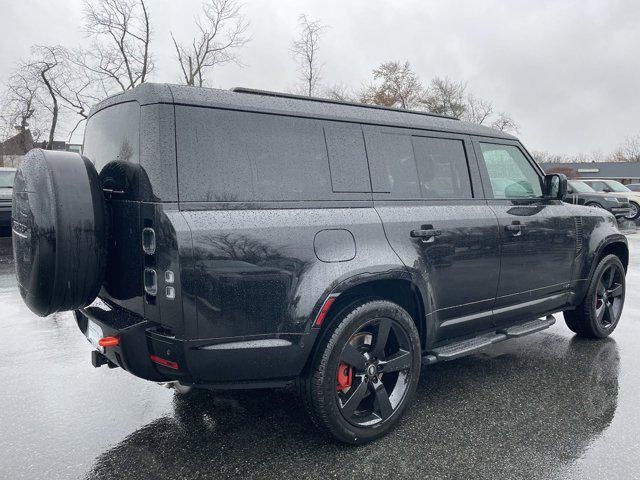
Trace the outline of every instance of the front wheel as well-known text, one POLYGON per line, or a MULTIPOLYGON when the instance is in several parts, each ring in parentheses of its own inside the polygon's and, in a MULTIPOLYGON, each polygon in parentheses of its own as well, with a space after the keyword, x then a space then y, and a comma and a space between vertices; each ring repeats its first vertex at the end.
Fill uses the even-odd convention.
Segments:
POLYGON ((635 202, 631 201, 629 202, 630 206, 630 210, 629 214, 624 216, 625 219, 630 220, 636 220, 640 215, 640 205, 635 202))
POLYGON ((300 381, 301 392, 306 405, 316 425, 339 441, 355 444, 362 444, 381 437, 396 425, 414 394, 417 386, 421 363, 421 350, 418 332, 411 316, 397 304, 382 300, 373 300, 341 312, 321 340, 310 370, 300 381))
POLYGON ((564 312, 565 321, 570 329, 580 336, 591 338, 604 338, 610 335, 618 324, 623 308, 625 296, 625 270, 619 258, 614 255, 608 255, 601 259, 591 277, 587 293, 582 303, 574 310, 564 312))

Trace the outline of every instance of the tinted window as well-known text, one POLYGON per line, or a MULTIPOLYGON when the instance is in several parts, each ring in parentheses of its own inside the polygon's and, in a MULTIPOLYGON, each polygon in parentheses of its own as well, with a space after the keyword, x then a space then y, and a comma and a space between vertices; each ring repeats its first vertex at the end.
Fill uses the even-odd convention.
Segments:
POLYGON ((334 192, 370 192, 371 189, 363 136, 360 125, 327 123, 324 128, 330 168, 332 187, 334 192))
POLYGON ((98 112, 89 119, 86 125, 83 152, 94 164, 99 173, 108 162, 119 161, 139 163, 139 132, 140 108, 137 102, 128 102, 109 107, 98 112))
POLYGON ((266 201, 289 200, 318 200, 331 199, 332 192, 330 182, 329 165, 322 122, 308 119, 201 108, 176 106, 178 176, 181 201, 266 201))
POLYGON ((413 137, 413 142, 422 197, 427 198, 472 198, 471 184, 463 140, 458 140, 438 138, 413 137))
POLYGON ((541 181, 536 171, 517 146, 480 143, 483 160, 487 170, 494 198, 537 198, 542 197, 541 181))
POLYGON ((412 143, 411 135, 382 132, 370 130, 366 134, 367 150, 371 172, 371 178, 374 192, 382 192, 391 194, 387 198, 396 199, 405 199, 420 198, 420 187, 412 143))
POLYGON ((609 188, 604 182, 600 181, 589 181, 588 183, 591 187, 597 191, 602 191, 605 189, 609 188))

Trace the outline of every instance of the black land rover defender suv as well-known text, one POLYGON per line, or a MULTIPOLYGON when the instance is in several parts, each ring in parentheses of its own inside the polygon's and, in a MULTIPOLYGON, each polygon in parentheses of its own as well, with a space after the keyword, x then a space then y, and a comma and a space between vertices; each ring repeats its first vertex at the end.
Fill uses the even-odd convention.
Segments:
POLYGON ((93 109, 85 130, 84 154, 32 150, 18 170, 14 186, 12 232, 18 282, 25 302, 38 316, 73 309, 79 327, 94 346, 93 365, 119 366, 143 379, 209 389, 283 386, 295 382, 317 426, 343 442, 362 443, 381 436, 396 424, 415 392, 421 365, 457 358, 491 344, 544 329, 554 323, 553 313, 562 311, 569 328, 583 337, 605 338, 617 327, 624 301, 628 248, 612 214, 604 210, 563 203, 567 180, 561 175, 545 175, 516 138, 498 131, 441 116, 242 89, 232 91, 148 84, 105 100, 93 109))

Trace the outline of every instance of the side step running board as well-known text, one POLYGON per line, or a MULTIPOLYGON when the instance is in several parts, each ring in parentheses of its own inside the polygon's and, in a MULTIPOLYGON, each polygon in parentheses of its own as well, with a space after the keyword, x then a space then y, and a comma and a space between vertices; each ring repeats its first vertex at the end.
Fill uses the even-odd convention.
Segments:
POLYGON ((552 314, 544 318, 540 318, 499 330, 493 333, 489 333, 443 346, 435 348, 427 352, 425 356, 425 360, 428 364, 455 359, 475 352, 490 345, 512 338, 516 338, 540 331, 549 327, 554 324, 556 320, 552 314))

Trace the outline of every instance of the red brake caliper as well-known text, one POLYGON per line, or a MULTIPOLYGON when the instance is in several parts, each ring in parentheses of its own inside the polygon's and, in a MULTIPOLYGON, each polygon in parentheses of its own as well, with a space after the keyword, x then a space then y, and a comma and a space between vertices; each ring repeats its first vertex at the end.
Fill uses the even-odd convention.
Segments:
POLYGON ((351 387, 352 383, 352 367, 346 364, 341 362, 338 368, 337 379, 337 383, 336 390, 342 390, 346 388, 351 387))

